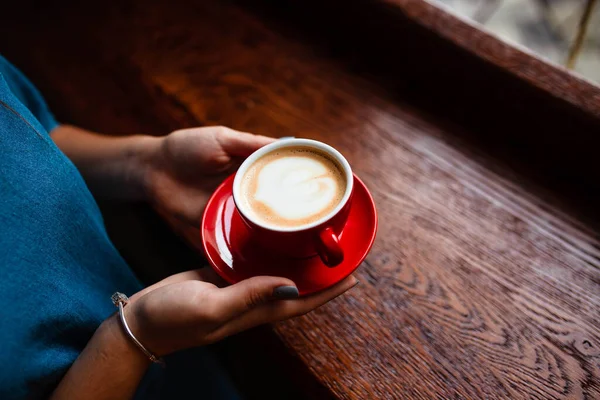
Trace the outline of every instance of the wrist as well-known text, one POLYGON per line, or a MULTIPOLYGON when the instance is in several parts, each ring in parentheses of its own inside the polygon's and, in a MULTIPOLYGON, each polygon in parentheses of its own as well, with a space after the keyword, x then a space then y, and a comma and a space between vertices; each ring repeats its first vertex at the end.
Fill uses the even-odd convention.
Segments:
POLYGON ((132 368, 144 370, 152 363, 136 346, 127 335, 118 318, 118 314, 114 314, 103 322, 94 335, 99 337, 99 343, 98 348, 100 356, 104 359, 113 359, 126 364, 132 368))
MULTIPOLYGON (((156 357, 160 358, 174 351, 168 347, 168 336, 163 333, 154 319, 153 314, 149 309, 146 299, 143 297, 132 301, 123 309, 124 316, 128 326, 132 333, 145 349, 156 357)), ((139 352, 143 354, 142 350, 138 349, 139 352)), ((130 300, 136 296, 134 295, 130 300)))
POLYGON ((163 137, 157 137, 142 135, 132 137, 131 154, 131 169, 134 182, 133 183, 138 189, 140 199, 146 201, 152 201, 153 195, 153 187, 154 177, 157 173, 161 162, 161 150, 164 139, 163 137))

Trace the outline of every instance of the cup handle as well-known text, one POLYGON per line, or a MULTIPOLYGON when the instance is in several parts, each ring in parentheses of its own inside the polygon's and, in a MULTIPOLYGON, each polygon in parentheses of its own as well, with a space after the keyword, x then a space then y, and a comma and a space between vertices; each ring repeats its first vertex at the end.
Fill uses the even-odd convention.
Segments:
POLYGON ((323 263, 330 267, 334 267, 340 264, 344 258, 343 250, 339 242, 339 238, 334 232, 332 228, 328 227, 320 231, 317 242, 317 251, 323 263))

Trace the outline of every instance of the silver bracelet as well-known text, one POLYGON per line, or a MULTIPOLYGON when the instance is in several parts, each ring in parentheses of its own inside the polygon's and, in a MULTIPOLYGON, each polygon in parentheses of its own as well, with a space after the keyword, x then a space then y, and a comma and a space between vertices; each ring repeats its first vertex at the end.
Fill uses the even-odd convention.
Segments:
POLYGON ((134 335, 130 329, 126 321, 123 310, 125 305, 127 305, 129 298, 124 294, 119 292, 115 292, 111 297, 113 303, 119 310, 119 314, 122 325, 127 334, 139 349, 154 363, 164 364, 164 361, 160 358, 151 353, 134 335))

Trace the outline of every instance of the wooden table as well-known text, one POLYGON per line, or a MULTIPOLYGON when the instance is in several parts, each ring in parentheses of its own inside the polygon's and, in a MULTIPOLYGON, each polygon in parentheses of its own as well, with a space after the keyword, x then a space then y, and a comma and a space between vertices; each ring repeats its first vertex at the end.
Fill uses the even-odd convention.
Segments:
MULTIPOLYGON (((597 208, 600 89, 515 50, 419 0, 389 1, 383 6, 366 2, 289 2, 271 9, 261 3, 237 5, 227 2, 129 0, 111 4, 26 6, 0 17, 0 50, 33 78, 61 119, 103 132, 163 134, 180 127, 214 124, 275 136, 301 136, 326 141, 342 151, 371 190, 378 206, 380 227, 374 248, 356 274, 361 284, 342 297, 308 315, 248 334, 234 347, 272 361, 271 368, 297 385, 290 398, 396 399, 405 398, 600 398, 600 246, 597 208), (253 344, 269 338, 264 351, 253 344)), ((138 271, 144 255, 160 266, 153 276, 198 266, 201 261, 169 235, 155 228, 163 223, 144 207, 127 208, 106 206, 120 221, 107 223, 116 244, 138 271)), ((264 398, 278 398, 271 389, 274 375, 247 372, 263 391, 264 398)), ((193 246, 198 244, 197 227, 174 226, 193 246)))

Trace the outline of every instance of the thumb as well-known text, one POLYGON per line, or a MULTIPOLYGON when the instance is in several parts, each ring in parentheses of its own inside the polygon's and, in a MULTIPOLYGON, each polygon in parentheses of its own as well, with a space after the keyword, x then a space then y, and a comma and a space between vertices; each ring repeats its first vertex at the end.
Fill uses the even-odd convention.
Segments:
POLYGON ((222 137, 220 141, 223 148, 229 155, 237 157, 247 157, 255 151, 264 146, 276 140, 269 137, 227 129, 222 137))
POLYGON ((223 312, 228 319, 242 314, 260 305, 273 300, 278 300, 298 298, 299 294, 298 290, 293 281, 285 278, 265 276, 259 276, 247 279, 225 288, 219 290, 219 304, 223 308, 223 312))

